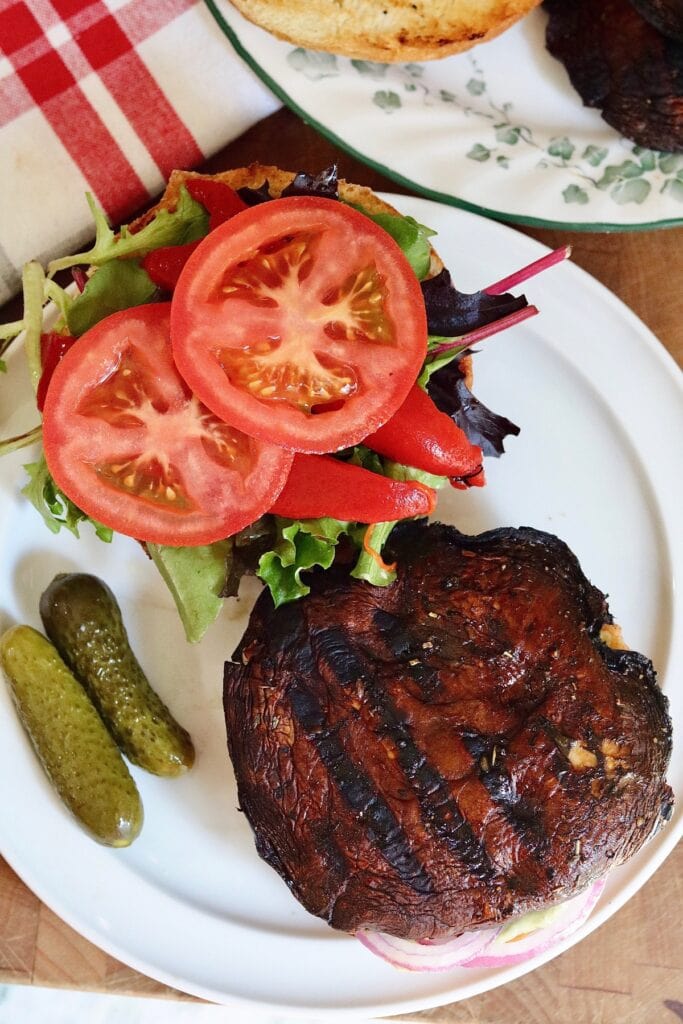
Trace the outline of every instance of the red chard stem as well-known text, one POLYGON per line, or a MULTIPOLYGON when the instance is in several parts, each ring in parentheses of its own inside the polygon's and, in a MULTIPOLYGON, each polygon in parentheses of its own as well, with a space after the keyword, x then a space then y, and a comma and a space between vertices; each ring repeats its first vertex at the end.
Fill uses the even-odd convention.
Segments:
POLYGON ((80 267, 76 267, 71 270, 72 277, 78 288, 81 293, 83 292, 88 281, 87 273, 80 267))
POLYGON ((488 295, 499 295, 509 291, 529 279, 570 257, 571 253, 571 246, 567 245, 553 251, 514 273, 484 289, 488 295))
POLYGON ((538 314, 539 310, 534 306, 527 306, 498 320, 476 329, 450 342, 444 343, 430 350, 429 355, 430 360, 439 355, 457 348, 467 348, 506 329, 514 326, 538 314))

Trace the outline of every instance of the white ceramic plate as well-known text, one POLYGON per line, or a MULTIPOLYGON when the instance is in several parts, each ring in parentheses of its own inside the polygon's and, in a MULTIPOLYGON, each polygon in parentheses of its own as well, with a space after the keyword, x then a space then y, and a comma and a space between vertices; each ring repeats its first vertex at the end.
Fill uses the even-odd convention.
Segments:
POLYGON ((417 64, 385 65, 308 51, 279 40, 244 19, 227 0, 205 0, 234 47, 265 83, 287 104, 336 144, 391 178, 428 197, 516 223, 590 230, 635 230, 683 223, 683 155, 659 154, 633 146, 603 121, 598 111, 584 108, 562 65, 547 53, 544 42, 547 16, 538 9, 499 38, 455 57, 417 64))
MULTIPOLYGON (((0 849, 23 879, 56 913, 101 947, 146 974, 208 999, 271 1007, 297 1016, 400 1013, 467 997, 517 977, 560 950, 508 970, 460 970, 432 976, 399 972, 372 956, 355 939, 333 931, 300 908, 279 877, 257 857, 248 824, 236 808, 236 790, 227 755, 221 704, 222 665, 241 635, 256 587, 225 610, 199 647, 187 646, 169 595, 136 543, 120 537, 109 547, 91 537, 52 536, 20 494, 26 452, 0 462, 1 628, 17 621, 39 625, 38 596, 57 571, 80 569, 98 572, 118 595, 135 647, 152 680, 196 741, 197 767, 185 779, 164 781, 135 771, 147 815, 142 835, 129 850, 113 851, 97 845, 82 833, 51 791, 18 724, 4 685, 0 687, 0 849)), ((605 289, 568 263, 529 284, 528 295, 543 311, 539 317, 490 342, 476 358, 476 394, 523 426, 520 438, 508 440, 508 454, 487 466, 488 488, 441 499, 440 516, 471 532, 502 525, 530 525, 558 533, 575 549, 588 576, 611 595, 611 607, 631 645, 652 655, 670 699, 678 739, 683 735, 683 691, 673 685, 683 663, 680 597, 675 596, 674 579, 683 557, 680 532, 681 478, 674 473, 677 440, 683 435, 681 395, 676 367, 646 328, 605 289)), ((462 288, 474 290, 539 257, 540 245, 493 222, 424 200, 389 197, 402 211, 439 230, 438 247, 462 288)), ((593 916, 572 943, 607 918, 643 884, 672 848, 683 827, 680 807, 673 822, 635 859, 615 872, 593 916)), ((673 788, 683 793, 683 758, 679 755, 670 768, 673 788)), ((8 430, 29 413, 29 396, 8 430)))

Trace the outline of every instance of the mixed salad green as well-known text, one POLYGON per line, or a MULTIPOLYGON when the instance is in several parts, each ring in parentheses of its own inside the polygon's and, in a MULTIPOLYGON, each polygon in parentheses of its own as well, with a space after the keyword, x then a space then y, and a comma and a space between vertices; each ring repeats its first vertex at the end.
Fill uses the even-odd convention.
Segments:
MULTIPOLYGON (((196 643, 216 617, 225 598, 236 595, 242 575, 254 572, 270 590, 276 606, 308 593, 304 574, 315 567, 328 568, 341 551, 354 577, 382 587, 396 578, 394 568, 383 563, 381 551, 395 523, 364 524, 328 518, 291 520, 267 514, 237 535, 199 547, 173 547, 149 543, 144 546, 172 593, 189 640, 196 643)), ((39 394, 48 369, 49 353, 43 328, 44 304, 51 300, 58 308, 58 321, 47 338, 76 339, 108 315, 165 297, 142 263, 150 253, 171 246, 185 246, 204 237, 210 230, 209 212, 182 186, 175 210, 161 208, 137 231, 124 226, 116 234, 90 195, 88 200, 95 222, 96 241, 89 250, 51 261, 46 274, 38 263, 27 264, 23 277, 25 307, 23 320, 0 327, 0 356, 22 331, 32 384, 39 394), (54 275, 69 269, 78 287, 77 294, 55 282, 54 275)), ((435 233, 410 217, 386 213, 370 215, 357 206, 397 242, 422 286, 430 334, 428 355, 417 382, 485 454, 496 456, 502 453, 504 436, 520 431, 508 420, 489 411, 472 396, 459 360, 475 341, 536 311, 523 298, 497 292, 494 287, 468 296, 456 290, 446 270, 426 280, 432 264, 430 237, 435 233)), ((89 520, 101 541, 111 541, 112 530, 90 519, 56 486, 42 455, 25 466, 29 478, 22 491, 54 534, 65 528, 78 537, 80 527, 89 520)), ((422 482, 433 489, 448 485, 448 477, 434 475, 379 455, 360 444, 336 456, 395 480, 422 482)), ((292 195, 318 195, 339 200, 335 168, 316 176, 298 174, 287 192, 292 195)), ((0 443, 0 455, 40 440, 41 427, 0 443)), ((240 190, 240 197, 249 206, 271 200, 266 187, 240 190)), ((520 272, 518 281, 531 275, 520 272)))

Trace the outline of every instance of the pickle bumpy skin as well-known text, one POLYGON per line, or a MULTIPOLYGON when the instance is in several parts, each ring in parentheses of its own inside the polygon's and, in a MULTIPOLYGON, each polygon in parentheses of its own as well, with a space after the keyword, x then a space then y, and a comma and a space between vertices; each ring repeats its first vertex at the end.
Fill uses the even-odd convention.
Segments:
POLYGON ((121 750, 133 763, 154 774, 162 776, 177 776, 189 769, 194 761, 194 750, 190 736, 175 720, 166 706, 150 685, 130 646, 117 601, 109 587, 97 577, 87 574, 75 573, 57 575, 40 598, 40 612, 46 632, 64 660, 84 686, 121 750))
POLYGON ((139 834, 143 821, 143 811, 139 793, 121 754, 83 688, 62 660, 54 646, 33 628, 24 625, 11 628, 0 639, 0 663, 6 676, 17 711, 46 773, 65 804, 89 833, 101 843, 115 847, 128 846, 139 834))

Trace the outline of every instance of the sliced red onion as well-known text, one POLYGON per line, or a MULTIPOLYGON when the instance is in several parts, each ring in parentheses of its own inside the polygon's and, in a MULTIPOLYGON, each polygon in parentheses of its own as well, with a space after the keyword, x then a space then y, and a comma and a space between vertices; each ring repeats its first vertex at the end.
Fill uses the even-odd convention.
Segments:
POLYGON ((472 958, 483 953, 498 929, 481 928, 466 932, 454 939, 438 943, 417 942, 403 939, 383 933, 367 931, 359 931, 355 935, 365 947, 397 968, 412 971, 434 972, 445 971, 465 965, 472 958))
POLYGON ((360 931, 355 935, 366 948, 395 967, 404 970, 430 972, 446 971, 457 967, 480 968, 493 968, 509 966, 528 960, 556 945, 573 933, 587 920, 605 885, 605 879, 598 881, 578 896, 554 908, 525 915, 502 926, 479 928, 466 932, 454 939, 441 942, 421 942, 406 940, 380 932, 360 931))

